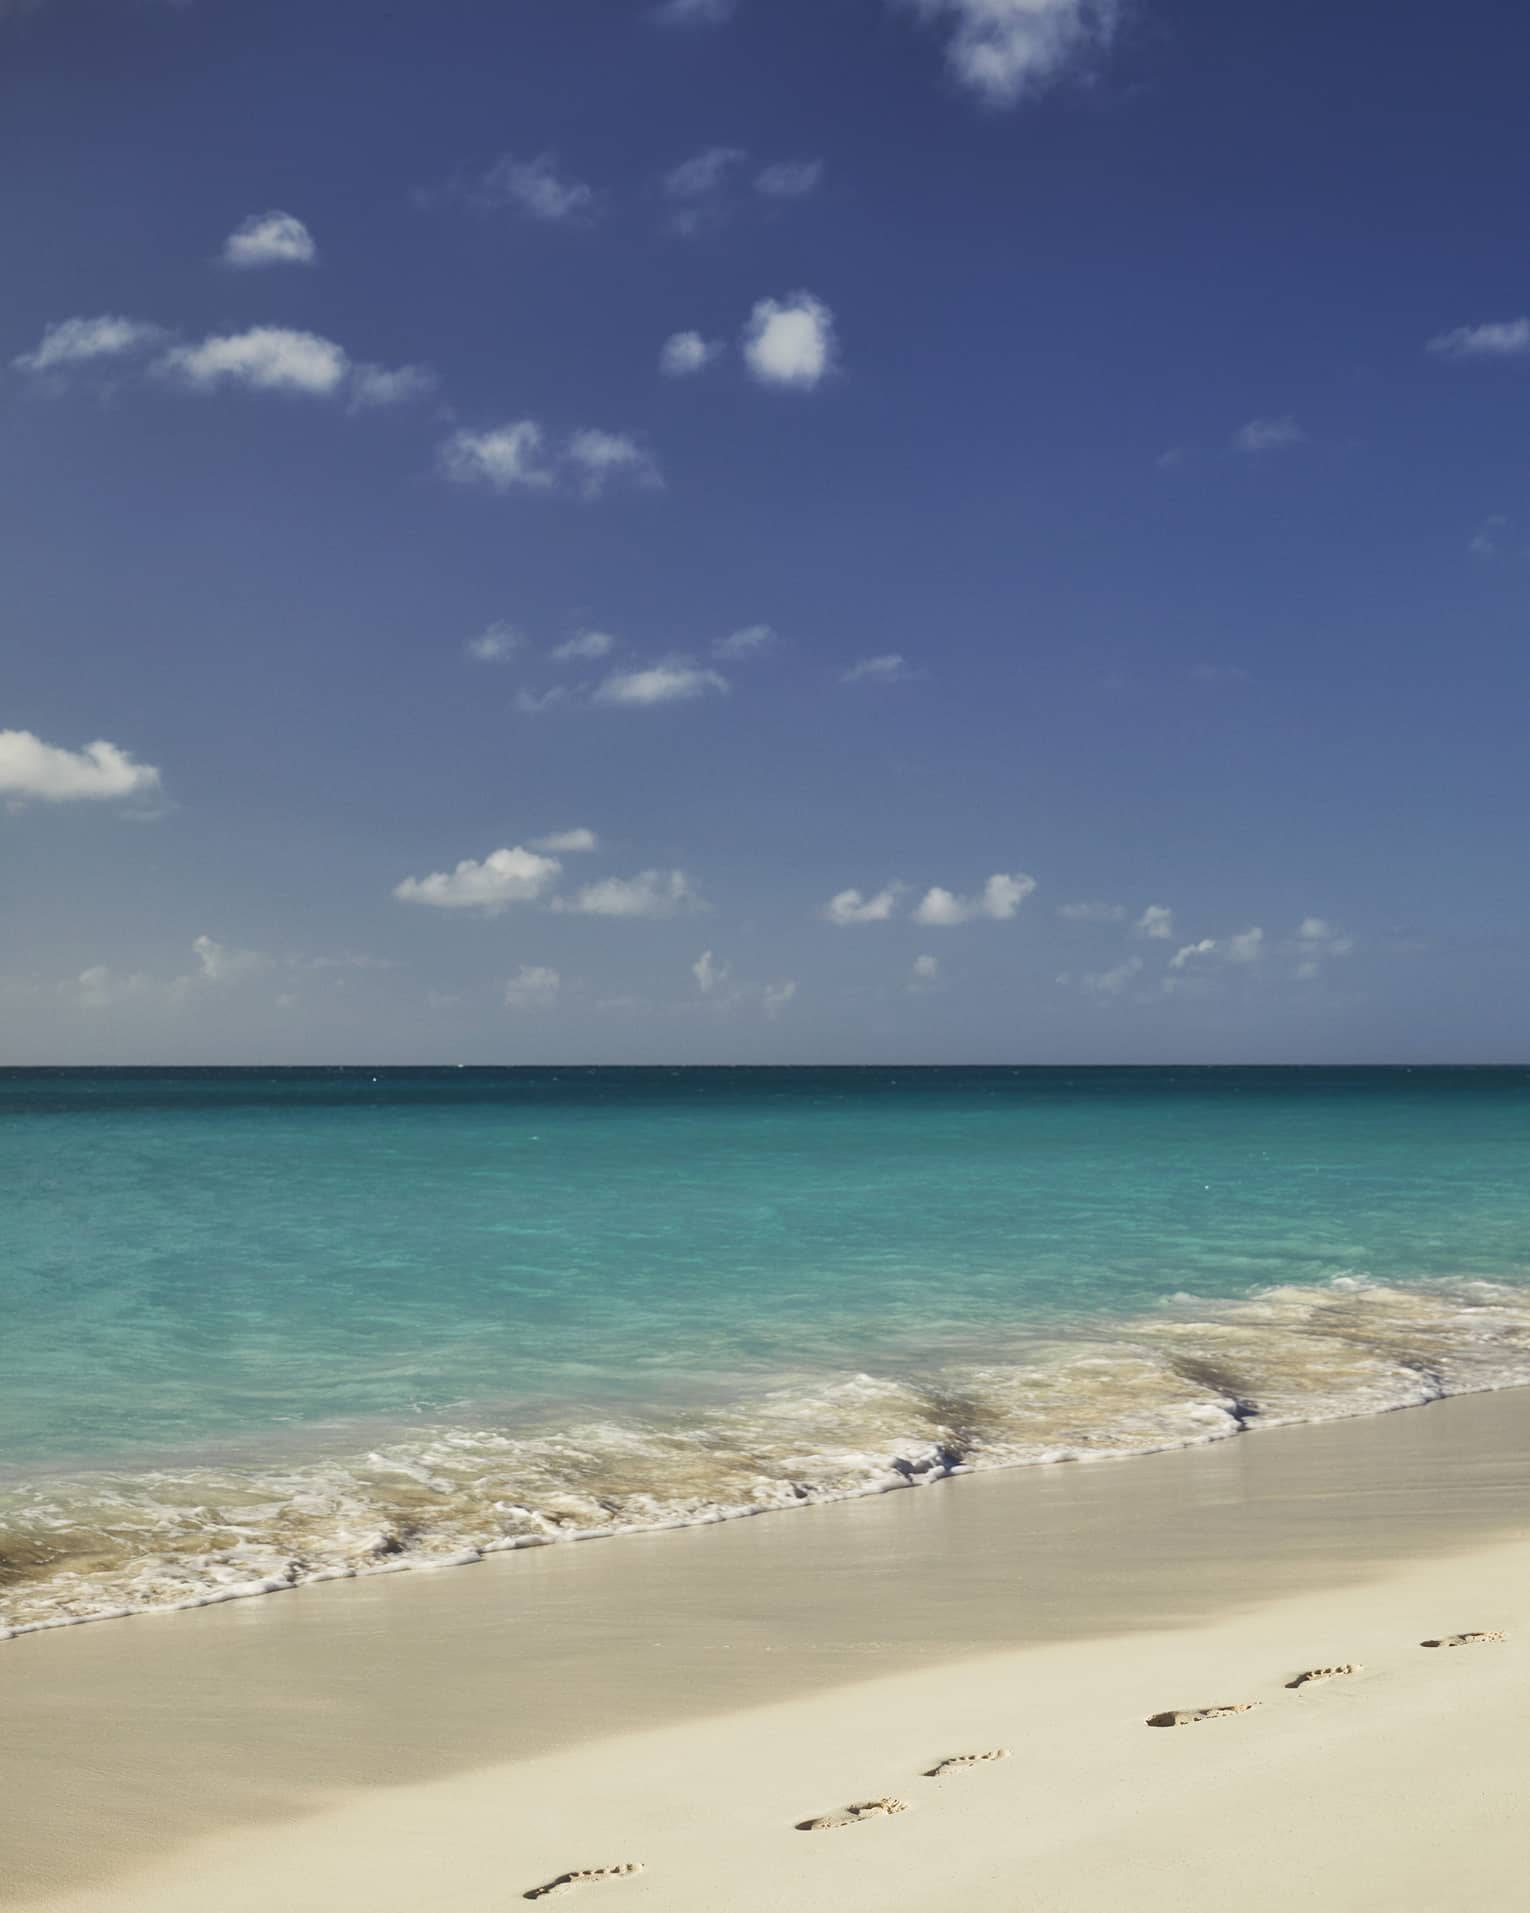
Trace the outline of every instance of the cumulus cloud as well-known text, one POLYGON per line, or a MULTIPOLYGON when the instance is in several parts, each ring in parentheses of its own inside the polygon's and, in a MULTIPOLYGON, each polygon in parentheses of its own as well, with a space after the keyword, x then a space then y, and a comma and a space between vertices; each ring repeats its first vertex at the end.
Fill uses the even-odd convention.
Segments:
POLYGON ((1064 904, 1058 907, 1056 914, 1064 920, 1082 922, 1124 922, 1127 912, 1124 906, 1101 901, 1082 901, 1064 904))
POLYGON ((562 979, 558 969, 543 966, 522 965, 504 986, 503 1000, 506 1007, 519 1012, 547 1011, 555 1006, 560 994, 562 979))
POLYGON ((556 855, 594 853, 599 847, 599 841, 595 833, 588 828, 578 827, 567 831, 552 833, 532 840, 531 848, 556 855))
POLYGON ((159 790, 162 775, 156 767, 137 762, 130 753, 103 739, 88 744, 78 751, 48 744, 27 730, 0 730, 0 795, 14 802, 37 801, 56 802, 121 799, 144 795, 159 790))
POLYGON ((248 216, 226 239, 221 256, 224 264, 237 269, 247 270, 283 265, 314 265, 318 258, 317 247, 310 231, 302 220, 286 212, 273 210, 248 216))
POLYGON ((445 909, 472 909, 496 916, 515 903, 540 901, 560 877, 563 868, 557 859, 518 846, 498 849, 481 861, 464 859, 448 872, 434 872, 422 878, 405 878, 391 893, 396 900, 445 909))
POLYGON ((663 195, 675 209, 671 220, 678 231, 694 231, 720 215, 722 197, 732 178, 747 156, 741 148, 715 146, 700 151, 681 162, 664 175, 660 185, 663 195))
POLYGON ((980 919, 1007 921, 1013 919, 1021 906, 1037 887, 1034 879, 1024 873, 996 873, 988 879, 982 891, 976 896, 962 897, 938 885, 929 889, 912 914, 915 922, 929 927, 952 927, 980 919))
POLYGON ((776 162, 765 166, 755 175, 755 190, 764 197, 776 199, 795 199, 811 195, 821 182, 824 169, 821 159, 776 162))
POLYGON ((1458 327, 1429 339, 1427 349, 1433 353, 1454 359, 1500 359, 1530 356, 1530 317, 1519 317, 1511 320, 1458 327))
POLYGON ((900 682, 915 675, 902 654, 891 653, 864 658, 858 661, 841 674, 841 682, 847 684, 900 682))
POLYGON ((821 912, 827 921, 841 927, 889 921, 894 915, 898 904, 907 889, 901 882, 892 882, 869 896, 854 887, 835 894, 821 912))
POLYGON ((525 638, 509 621, 497 620, 486 627, 484 631, 466 642, 465 650, 468 657, 478 662, 495 663, 507 661, 525 645, 525 638))
POLYGON ((636 919, 663 919, 696 912, 706 907, 684 870, 648 869, 629 879, 609 878, 589 884, 567 897, 556 897, 551 908, 562 913, 636 919))
POLYGON ((38 345, 11 361, 15 368, 30 375, 56 375, 71 367, 126 357, 150 349, 164 338, 166 329, 154 323, 110 315, 74 317, 48 324, 38 345))
POLYGON ((716 359, 725 350, 721 342, 707 340, 697 330, 675 332, 663 344, 660 354, 660 368, 664 375, 671 378, 681 378, 695 375, 716 359))
POLYGON ((335 396, 345 383, 350 366, 347 354, 338 344, 317 334, 264 325, 236 335, 210 336, 196 345, 175 347, 157 362, 159 371, 193 391, 209 392, 230 384, 251 390, 321 397, 335 396))
POLYGON ((773 1018, 795 998, 798 986, 795 978, 764 984, 745 982, 734 983, 731 965, 718 960, 711 950, 705 950, 690 968, 700 993, 718 1010, 726 1012, 741 1006, 757 1007, 769 1018, 773 1018))
POLYGON ((1144 967, 1142 958, 1133 956, 1104 971, 1084 974, 1080 985, 1092 995, 1108 999, 1120 996, 1140 973, 1144 967))
POLYGON ((1005 108, 1042 91, 1108 43, 1119 18, 1121 0, 899 0, 924 18, 947 29, 947 62, 956 79, 988 105, 1005 108))
POLYGON ((662 479, 653 458, 628 435, 590 428, 574 431, 567 444, 565 455, 574 472, 578 487, 587 498, 598 498, 612 480, 624 479, 645 488, 662 488, 662 479))
POLYGON ((491 166, 473 195, 476 202, 487 207, 511 205, 532 218, 543 223, 566 223, 591 219, 598 207, 595 192, 587 183, 559 173, 556 156, 546 151, 529 160, 519 160, 512 154, 505 154, 491 166))
POLYGON ((1233 443, 1236 449, 1250 455, 1256 455, 1304 443, 1306 435, 1293 417, 1287 415, 1274 418, 1257 418, 1248 422, 1235 433, 1233 443))
POLYGON ((555 646, 550 654, 557 661, 584 660, 597 660, 609 656, 616 648, 616 639, 610 634, 596 630, 588 630, 579 633, 555 646))
POLYGON ((464 485, 483 484, 501 494, 517 488, 544 490, 552 486, 555 476, 543 461, 544 431, 534 420, 519 420, 481 431, 458 429, 438 449, 438 469, 451 482, 464 485))
POLYGON ((711 647, 713 655, 721 659, 737 662, 753 657, 774 646, 777 641, 776 632, 767 624, 755 624, 737 630, 715 641, 711 647))
POLYGON ((715 693, 727 694, 729 683, 719 672, 677 657, 650 666, 612 673, 601 682, 594 693, 596 702, 627 707, 650 707, 668 703, 690 701, 715 693))
POLYGON ((1174 937, 1174 913, 1170 907, 1155 904, 1147 907, 1133 925, 1133 934, 1152 941, 1169 941, 1174 937))
POLYGON ((757 302, 743 331, 742 350, 747 367, 757 382, 773 387, 806 391, 816 388, 835 366, 838 351, 833 314, 824 302, 805 290, 781 300, 766 298, 757 302))

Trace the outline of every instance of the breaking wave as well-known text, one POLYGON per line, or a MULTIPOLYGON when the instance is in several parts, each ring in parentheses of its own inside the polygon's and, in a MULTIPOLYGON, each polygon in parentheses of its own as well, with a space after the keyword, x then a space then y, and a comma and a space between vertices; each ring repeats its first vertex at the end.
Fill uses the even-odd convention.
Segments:
POLYGON ((449 1427, 418 1428, 368 1452, 278 1465, 201 1465, 107 1472, 0 1489, 0 1638, 154 1609, 195 1607, 337 1578, 470 1563, 494 1551, 697 1524, 887 1491, 984 1468, 1135 1455, 1220 1440, 1254 1428, 1364 1415, 1530 1381, 1530 1290, 1470 1278, 1406 1286, 1344 1276, 1320 1287, 1279 1286, 1219 1304, 1177 1295, 1149 1315, 1084 1328, 1003 1362, 949 1364, 924 1375, 850 1375, 772 1389, 716 1410, 654 1421, 611 1418, 561 1430, 449 1427))

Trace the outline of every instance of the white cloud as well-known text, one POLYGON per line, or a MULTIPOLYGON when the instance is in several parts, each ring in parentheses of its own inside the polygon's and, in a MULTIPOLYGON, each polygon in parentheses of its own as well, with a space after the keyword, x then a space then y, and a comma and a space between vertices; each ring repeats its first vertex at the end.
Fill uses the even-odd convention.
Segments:
POLYGON ((869 657, 859 660, 841 675, 841 683, 852 684, 865 682, 888 683, 903 681, 913 676, 913 671, 902 654, 893 653, 869 657))
POLYGON ((798 985, 796 979, 787 979, 780 982, 764 986, 761 997, 762 1007, 767 1017, 773 1017, 792 1002, 797 995, 798 985))
POLYGON ((574 431, 567 444, 565 456, 574 469, 579 489, 588 498, 598 498, 612 479, 624 478, 644 488, 660 489, 663 482, 654 460, 628 435, 590 428, 574 431))
POLYGON ((737 7, 738 0, 663 0, 653 10, 651 18, 662 25, 682 27, 722 25, 731 19, 737 7))
POLYGON ((156 988, 153 979, 141 974, 125 974, 114 972, 104 965, 95 965, 81 972, 76 981, 79 1002, 82 1008, 93 1011, 108 1009, 120 1003, 140 997, 156 988))
POLYGON ((203 933, 195 938, 192 947, 199 965, 199 979, 214 984, 236 981, 262 972, 270 967, 271 959, 260 952, 223 945, 203 933))
POLYGON ((1298 959, 1295 975, 1300 979, 1309 980, 1319 976, 1323 961, 1350 956, 1355 948, 1355 939, 1340 930, 1328 920, 1309 916, 1301 922, 1292 940, 1292 948, 1298 959))
POLYGON ((559 971, 551 967, 523 965, 505 984, 503 998, 506 1008, 523 1012, 545 1011, 554 1007, 558 1001, 562 980, 559 971))
POLYGON ((56 374, 66 367, 124 357, 153 347, 166 335, 160 325, 119 316, 104 315, 92 318, 75 317, 48 324, 37 347, 11 361, 16 369, 29 374, 56 374))
POLYGON ((822 914, 830 922, 840 927, 889 921, 894 915, 898 904, 906 890, 906 885, 894 881, 869 897, 853 887, 836 894, 824 908, 822 914))
POLYGON ((1109 41, 1119 17, 1120 0, 901 0, 924 18, 949 28, 947 61, 957 80, 989 105, 1003 107, 1040 92, 1109 41))
POLYGON ((1436 336, 1428 342, 1428 351, 1451 358, 1478 358, 1491 359, 1514 358, 1530 355, 1530 318, 1519 317, 1512 320, 1459 327, 1436 336))
POLYGON ((1154 904, 1147 907, 1133 925, 1133 934, 1149 940, 1170 941, 1174 935, 1174 913, 1170 907, 1154 904))
POLYGON ((351 367, 346 353, 336 342, 312 333, 270 326, 253 328, 241 334, 208 337, 196 345, 174 348, 157 363, 160 371, 195 391, 211 391, 230 383, 254 390, 325 397, 338 393, 351 367))
POLYGON ((473 197, 483 206, 514 204, 530 217, 545 223, 560 223, 590 219, 596 210, 596 196, 590 185, 559 173, 555 155, 545 152, 527 161, 519 161, 511 154, 504 154, 487 172, 473 197))
POLYGON ((1056 914, 1064 920, 1083 922, 1119 922, 1124 920, 1127 914, 1125 906, 1097 901, 1083 901, 1064 904, 1058 907, 1056 914))
POLYGON ((680 378, 695 375, 720 356, 724 349, 722 342, 706 340, 698 331, 688 330, 674 333, 665 341, 660 353, 660 368, 664 375, 671 378, 680 378))
POLYGON ((1288 415, 1276 418, 1256 418, 1241 427, 1234 436, 1233 443, 1237 450, 1253 455, 1289 447, 1304 442, 1306 435, 1294 419, 1288 415))
POLYGON ((599 847, 599 841, 595 833, 588 828, 580 827, 565 831, 553 833, 532 840, 531 848, 556 855, 594 853, 599 847))
POLYGON ((565 702, 569 695, 566 687, 557 685, 539 693, 525 688, 517 692, 513 701, 515 710, 522 715, 538 715, 565 702))
POLYGON ((1256 927, 1225 939, 1204 938, 1178 949, 1169 962, 1169 969, 1176 972, 1184 970, 1190 963, 1200 958, 1213 957, 1219 960, 1246 965, 1257 962, 1263 953, 1264 931, 1256 927))
POLYGON ((156 767, 136 762, 131 754, 104 740, 98 740, 77 751, 47 744, 30 731, 0 730, 0 795, 14 801, 37 800, 47 802, 121 799, 159 790, 162 775, 156 767))
POLYGON ((1021 906, 1037 887, 1034 879, 1024 873, 997 873, 988 879, 981 893, 974 897, 961 897, 940 886, 929 889, 913 913, 913 921, 930 927, 952 927, 979 919, 1006 921, 1013 919, 1021 906))
POLYGON ((911 967, 909 989, 917 994, 936 988, 940 977, 940 961, 938 957, 927 954, 915 957, 911 967))
POLYGON ((716 961, 712 951, 708 949, 704 951, 692 966, 692 973, 702 994, 713 995, 727 982, 731 975, 731 967, 716 961))
POLYGON ((727 694, 729 683, 720 673, 682 658, 675 658, 650 666, 612 673, 596 689, 595 700, 600 703, 631 707, 649 707, 674 702, 689 701, 714 693, 727 694))
POLYGON ((777 641, 776 632, 767 624, 755 624, 735 631, 715 641, 711 647, 713 656, 730 661, 741 661, 757 655, 774 646, 777 641))
POLYGON ((364 364, 353 367, 350 385, 350 405, 353 410, 375 410, 386 409, 429 397, 437 390, 439 382, 436 374, 427 366, 411 364, 392 369, 373 364, 364 364))
POLYGON ((465 649, 467 656, 478 662, 494 663, 506 661, 522 648, 525 642, 523 635, 506 620, 497 620, 487 626, 482 633, 467 641, 465 649))
POLYGON ((833 315, 825 303, 810 293, 800 291, 782 300, 766 298, 757 302, 743 331, 742 350, 750 373, 759 383, 782 388, 812 391, 836 364, 837 346, 833 315))
POLYGON ((596 630, 588 630, 577 634, 554 647, 551 652, 552 658, 559 661, 582 660, 597 660, 608 656, 615 650, 617 641, 611 634, 596 630))
POLYGON ((820 159, 775 162, 766 166, 757 173, 754 183, 756 191, 765 197, 779 199, 801 198, 812 194, 821 182, 824 166, 820 159))
POLYGON ((562 867, 558 860, 518 846, 498 849, 481 861, 461 860, 451 872, 435 872, 423 878, 405 878, 391 893, 397 900, 446 909, 476 909, 495 916, 514 903, 539 901, 561 875, 562 867))
POLYGON ((459 484, 483 484, 502 494, 516 488, 543 490, 553 486, 554 474, 542 461, 544 434, 540 425, 528 418, 478 432, 460 428, 445 440, 438 450, 438 468, 449 481, 459 484))
POLYGON ((1084 974, 1081 979, 1081 985, 1085 990, 1098 997, 1113 998, 1121 995, 1144 967, 1142 958, 1133 956, 1104 971, 1084 974))
POLYGON ((587 885, 569 897, 556 897, 552 906, 557 912, 619 918, 662 919, 695 912, 706 907, 684 871, 649 869, 630 879, 609 878, 587 885))
POLYGON ((302 220, 291 214, 275 210, 260 214, 251 214, 229 235, 222 249, 223 263, 237 269, 254 269, 280 265, 314 265, 319 257, 311 232, 302 220))
POLYGON ((716 146, 700 151, 681 162, 664 176, 662 186, 665 196, 672 201, 691 202, 705 199, 717 193, 724 185, 732 173, 748 157, 741 148, 716 146))

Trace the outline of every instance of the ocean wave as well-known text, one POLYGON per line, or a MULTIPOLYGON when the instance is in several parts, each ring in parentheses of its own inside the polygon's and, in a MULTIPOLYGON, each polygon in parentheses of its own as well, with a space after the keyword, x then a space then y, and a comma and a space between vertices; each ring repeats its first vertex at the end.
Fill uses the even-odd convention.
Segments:
POLYGON ((1260 1427, 1359 1416, 1530 1381, 1530 1290, 1469 1278, 1404 1286, 1344 1276, 1320 1287, 1278 1286, 1223 1303, 1176 1295, 1151 1315, 1079 1328, 1003 1362, 948 1364, 926 1375, 851 1375, 779 1387, 714 1411, 654 1422, 610 1419, 561 1430, 442 1427, 415 1430, 368 1452, 280 1465, 196 1466, 99 1473, 0 1491, 0 1638, 155 1609, 195 1607, 345 1577, 467 1564, 499 1550, 705 1523, 918 1485, 976 1469, 1133 1455, 1221 1440, 1260 1427))

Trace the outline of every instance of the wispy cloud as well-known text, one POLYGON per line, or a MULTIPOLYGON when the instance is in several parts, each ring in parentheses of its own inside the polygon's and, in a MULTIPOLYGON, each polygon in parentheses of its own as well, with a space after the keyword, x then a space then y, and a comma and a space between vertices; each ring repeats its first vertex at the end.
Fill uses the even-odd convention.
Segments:
POLYGON ((660 4, 653 7, 650 16, 659 25, 674 27, 701 27, 722 25, 732 18, 737 9, 738 0, 660 0, 660 4))
POLYGON ((319 334, 279 327, 255 327, 241 334, 209 336, 195 345, 175 347, 157 363, 161 373, 194 392, 210 392, 225 386, 239 386, 253 391, 316 397, 334 396, 342 389, 351 366, 344 348, 319 334))
POLYGON ((1439 334, 1428 341, 1427 350, 1438 355, 1456 359, 1510 359, 1530 356, 1530 317, 1522 317, 1506 321, 1489 322, 1473 326, 1462 326, 1439 334))
POLYGON ((1080 978, 1081 988, 1100 999, 1111 1000, 1120 997, 1144 968, 1143 958, 1132 956, 1103 971, 1086 973, 1080 978))
POLYGON ((779 641, 772 627, 763 623, 744 627, 716 640, 711 647, 713 655, 717 658, 736 662, 752 658, 773 647, 779 641))
POLYGON ((683 378, 696 375, 717 359, 725 349, 720 341, 708 341, 699 331, 687 330, 672 334, 662 345, 659 362, 661 371, 668 378, 683 378))
POLYGON ((1303 920, 1292 939, 1292 950, 1297 959, 1295 974, 1301 980, 1312 980, 1319 976, 1325 962, 1350 956, 1355 948, 1355 939, 1326 919, 1312 916, 1303 920))
POLYGON ((888 653, 861 659, 841 674, 841 682, 850 685, 861 683, 885 684, 904 681, 912 677, 914 672, 902 654, 888 653))
POLYGON ((689 877, 682 869, 648 869, 631 878, 607 878, 582 887, 570 896, 555 898, 551 908, 560 913, 614 918, 661 919, 693 914, 707 907, 689 877))
POLYGON ((1097 901, 1070 902, 1058 906, 1056 914, 1065 921, 1105 923, 1125 921, 1127 910, 1123 905, 1097 901))
POLYGON ((510 205, 536 221, 549 224, 589 222, 597 213, 598 203, 594 189, 588 183, 560 172, 555 154, 545 152, 525 161, 508 152, 495 161, 469 196, 484 209, 510 205))
POLYGON ((655 461, 630 435, 593 428, 575 430, 566 444, 565 457, 575 473, 578 490, 587 498, 598 498, 610 483, 622 480, 647 489, 661 489, 663 481, 655 461))
POLYGON ((531 849, 556 855, 571 854, 591 854, 599 850, 599 840, 595 832, 583 826, 532 839, 531 849))
POLYGON ((726 694, 730 688, 727 680, 718 672, 683 658, 673 658, 648 666, 612 673, 599 684, 594 694, 596 703, 630 707, 651 707, 664 704, 690 701, 712 694, 726 694))
POLYGON ((616 649, 617 641, 611 634, 597 630, 584 630, 554 646, 550 654, 553 659, 560 661, 584 661, 604 659, 616 649))
POLYGON ((1169 941, 1173 939, 1175 931, 1173 910, 1167 906, 1155 904, 1146 907, 1133 926, 1133 932, 1136 936, 1152 941, 1169 941))
POLYGON ((223 264, 239 270, 251 270, 283 265, 314 265, 318 259, 318 250, 310 230, 302 220, 289 213, 273 210, 248 216, 225 240, 221 254, 223 264))
POLYGON ((498 663, 507 661, 525 646, 525 638, 515 627, 505 620, 497 620, 486 627, 484 631, 469 640, 465 646, 467 656, 477 662, 498 663))
POLYGON ((1234 434, 1233 443, 1236 449, 1246 454, 1257 455, 1290 447, 1305 442, 1306 435, 1293 417, 1287 415, 1282 417, 1258 418, 1249 421, 1234 434))
POLYGON ((56 375, 83 365, 128 357, 150 350, 166 337, 166 329, 158 324, 114 315, 74 317, 48 324, 37 347, 11 361, 16 369, 31 375, 56 375))
POLYGON ((545 966, 522 965, 505 983, 503 997, 505 1007, 518 1012, 544 1012, 556 1006, 561 992, 562 978, 558 969, 545 966))
POLYGON ((755 190, 765 198, 784 200, 803 198, 815 192, 822 181, 824 167, 821 159, 780 161, 765 165, 754 177, 755 190))
POLYGON ((1259 960, 1264 950, 1265 934, 1262 928, 1255 927, 1230 937, 1218 939, 1208 937, 1180 947, 1169 961, 1169 971, 1179 972, 1204 959, 1212 959, 1239 964, 1252 964, 1259 960))
POLYGON ((450 482, 466 486, 483 486, 502 494, 520 490, 538 492, 569 490, 588 500, 600 498, 611 485, 623 481, 649 490, 663 485, 655 460, 629 435, 590 428, 575 430, 558 447, 550 447, 545 429, 535 420, 523 419, 480 430, 462 428, 449 435, 437 449, 437 470, 450 482))
POLYGON ((709 948, 691 966, 691 973, 702 996, 707 999, 715 1011, 725 1014, 741 1006, 757 1007, 768 1017, 775 1017, 796 997, 798 986, 795 978, 764 984, 733 980, 732 966, 716 958, 709 948))

